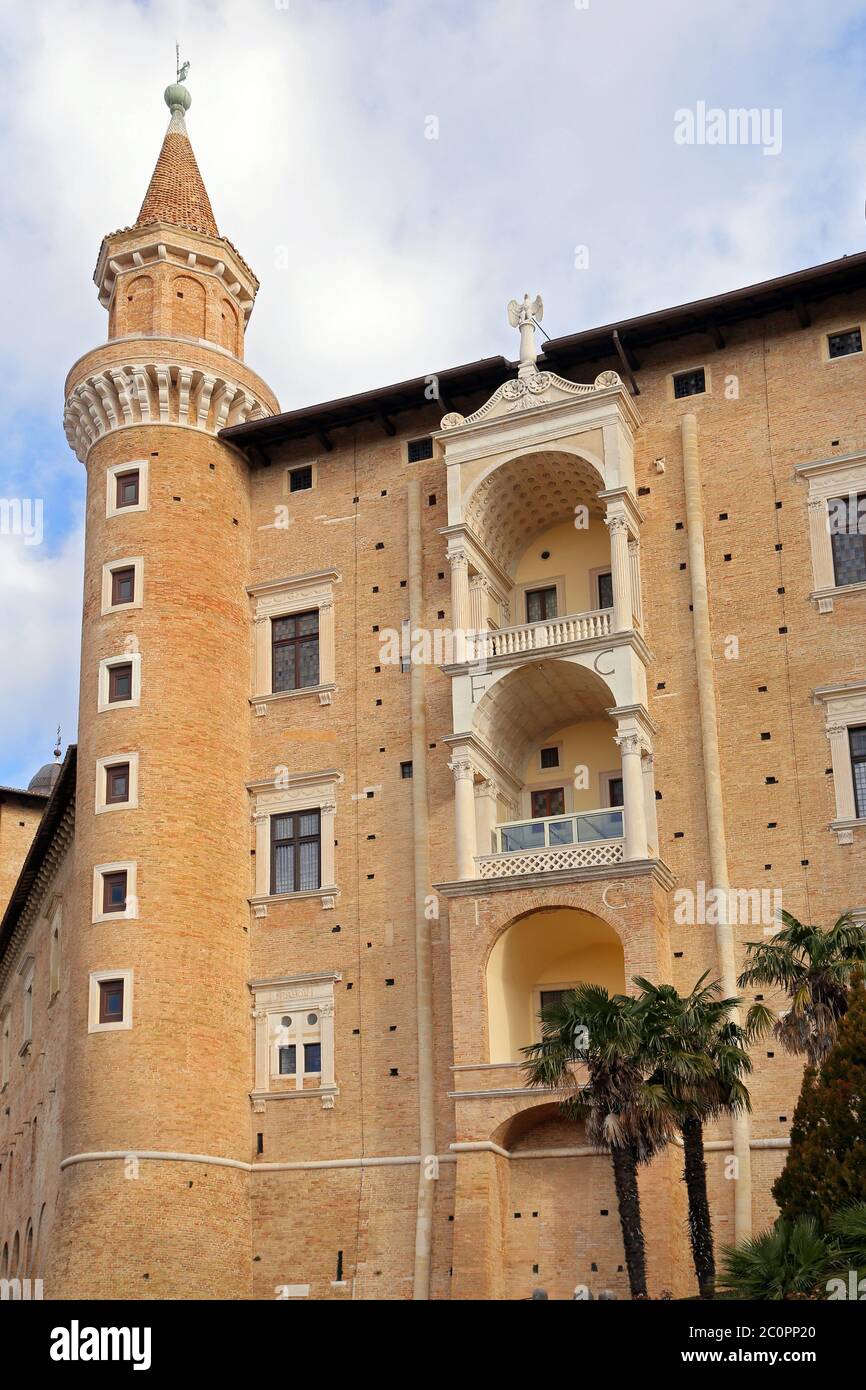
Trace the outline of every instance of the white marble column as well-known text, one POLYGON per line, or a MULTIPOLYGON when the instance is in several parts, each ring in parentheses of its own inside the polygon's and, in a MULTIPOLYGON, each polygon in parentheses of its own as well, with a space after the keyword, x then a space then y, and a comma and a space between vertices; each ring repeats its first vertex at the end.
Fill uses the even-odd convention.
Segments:
POLYGON ((457 877, 461 880, 473 879, 476 875, 475 857, 476 845, 474 778, 474 769, 471 761, 467 756, 458 754, 453 757, 449 765, 454 775, 455 783, 455 824, 457 877))
POLYGON ((620 632, 631 629, 633 625, 628 523, 621 513, 608 514, 606 521, 610 536, 612 585, 613 593, 613 627, 615 631, 620 632))
POLYGON ((468 564, 468 558, 464 550, 450 552, 449 559, 451 570, 452 621, 453 628, 465 631, 470 625, 470 610, 468 564))
POLYGON ((476 834, 478 853, 483 855, 495 852, 494 845, 494 833, 497 822, 498 788, 494 780, 486 779, 475 788, 476 834))
POLYGON ((485 608, 486 581, 483 575, 476 574, 469 580, 468 587, 469 615, 469 625, 474 632, 480 633, 486 629, 485 608))
POLYGON ((624 860, 646 859, 647 855, 647 828, 643 772, 642 767, 643 739, 640 733, 633 729, 621 727, 615 739, 620 749, 623 784, 624 818, 624 860))

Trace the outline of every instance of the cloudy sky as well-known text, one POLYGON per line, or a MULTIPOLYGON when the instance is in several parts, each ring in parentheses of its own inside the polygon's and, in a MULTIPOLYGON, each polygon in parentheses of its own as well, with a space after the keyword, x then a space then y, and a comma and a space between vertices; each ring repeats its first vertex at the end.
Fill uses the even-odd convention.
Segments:
POLYGON ((722 5, 699 0, 187 0, 1 0, 0 123, 5 179, 0 218, 5 332, 0 335, 3 432, 0 448, 0 500, 43 504, 43 539, 16 534, 8 506, 0 530, 0 785, 21 785, 49 755, 56 725, 71 742, 76 726, 84 471, 66 445, 61 426, 64 373, 80 354, 105 338, 106 322, 90 278, 103 233, 134 222, 169 118, 161 94, 173 74, 175 38, 191 65, 189 130, 221 230, 239 247, 263 283, 247 340, 247 356, 289 409, 517 348, 504 305, 525 290, 545 295, 545 329, 554 336, 739 286, 863 249, 866 188, 866 0, 728 0, 722 5), (781 148, 677 143, 677 111, 758 106, 781 121, 781 148))

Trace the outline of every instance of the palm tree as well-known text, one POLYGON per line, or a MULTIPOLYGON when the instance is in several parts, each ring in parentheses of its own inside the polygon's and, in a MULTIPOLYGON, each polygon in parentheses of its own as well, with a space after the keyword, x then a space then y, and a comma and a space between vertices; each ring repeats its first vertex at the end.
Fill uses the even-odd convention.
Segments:
POLYGON ((767 941, 747 943, 747 966, 738 979, 738 987, 766 986, 786 992, 790 1000, 790 1008, 777 1018, 765 1005, 755 1003, 749 1011, 747 1030, 752 1034, 772 1028, 786 1052, 806 1055, 810 1065, 820 1068, 835 1040, 838 1022, 847 1010, 849 988, 855 973, 866 959, 866 927, 848 914, 841 916, 829 930, 802 923, 784 910, 780 915, 785 926, 767 941))
POLYGON ((560 1106, 569 1118, 584 1122, 588 1143, 610 1153, 631 1294, 635 1298, 647 1297, 646 1265, 637 1176, 638 1165, 647 1161, 674 1136, 677 1121, 662 1085, 648 1082, 641 1062, 643 1010, 637 1000, 621 995, 610 996, 602 986, 583 984, 540 1011, 542 1040, 525 1049, 527 1084, 567 1093, 560 1106), (586 1064, 586 1081, 580 1081, 575 1067, 580 1063, 586 1064))
POLYGON ((655 1067, 650 1080, 662 1085, 674 1108, 683 1140, 685 1183, 688 1195, 689 1233, 693 1260, 701 1298, 713 1297, 715 1274, 712 1224, 708 1197, 704 1153, 704 1123, 723 1114, 750 1109, 750 1097, 741 1077, 752 1070, 744 1032, 729 1016, 741 1002, 738 998, 722 998, 720 982, 706 983, 708 971, 699 979, 689 995, 683 996, 671 985, 656 986, 640 976, 633 982, 642 990, 638 998, 646 1007, 643 1029, 644 1049, 655 1067))
POLYGON ((794 1297, 819 1297, 834 1266, 834 1253, 813 1217, 801 1217, 793 1224, 780 1217, 772 1228, 736 1247, 728 1248, 723 1253, 723 1269, 720 1284, 740 1299, 767 1301, 779 1301, 794 1297))

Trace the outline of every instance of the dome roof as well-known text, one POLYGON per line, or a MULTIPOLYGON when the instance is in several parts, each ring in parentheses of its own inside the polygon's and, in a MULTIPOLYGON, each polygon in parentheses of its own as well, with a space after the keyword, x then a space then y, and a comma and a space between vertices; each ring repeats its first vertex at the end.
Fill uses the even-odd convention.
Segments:
POLYGON ((48 794, 52 791, 61 771, 59 762, 52 762, 43 765, 31 779, 28 785, 28 790, 34 792, 48 794))

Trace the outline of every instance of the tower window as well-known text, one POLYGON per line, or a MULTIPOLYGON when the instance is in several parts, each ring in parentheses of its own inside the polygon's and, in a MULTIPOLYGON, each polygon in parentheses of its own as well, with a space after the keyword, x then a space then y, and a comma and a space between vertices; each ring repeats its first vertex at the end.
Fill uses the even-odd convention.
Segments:
POLYGON ((317 685, 319 681, 319 618, 318 609, 307 612, 273 619, 271 627, 272 641, 272 688, 274 693, 304 688, 317 685))
POLYGON ((843 332, 828 335, 828 356, 833 359, 863 352, 861 328, 857 327, 843 332))
POLYGON ((705 374, 705 368, 698 368, 689 371, 673 374, 674 398, 680 399, 699 394, 705 393, 706 389, 705 374))
POLYGON ((292 493, 299 491, 312 489, 313 485, 313 470, 311 465, 300 467, 289 470, 289 488, 292 493))
POLYGON ((128 762, 112 764, 106 768, 106 804, 113 804, 125 803, 129 800, 130 782, 130 766, 128 762))
POLYGON ((407 447, 407 457, 409 463, 415 463, 433 458, 433 440, 430 436, 409 441, 407 447))
POLYGON ((118 1023, 123 1021, 124 1006, 124 979, 99 981, 99 1010, 98 1017, 99 1023, 118 1023))
POLYGON ((271 815, 271 869, 270 894, 281 894, 317 890, 321 885, 321 834, 319 810, 310 810, 284 815, 271 815))
POLYGON ((138 469, 116 474, 116 508, 119 509, 132 506, 136 506, 139 502, 140 484, 140 475, 138 469))
POLYGON ((135 570, 133 566, 116 569, 111 572, 111 600, 112 606, 134 603, 135 593, 135 570))
POLYGON ((104 873, 103 878, 102 913, 120 913, 126 911, 127 901, 127 870, 121 870, 104 873))
POLYGON ((130 700, 132 696, 132 663, 120 663, 109 667, 108 673, 108 703, 116 703, 130 700))

